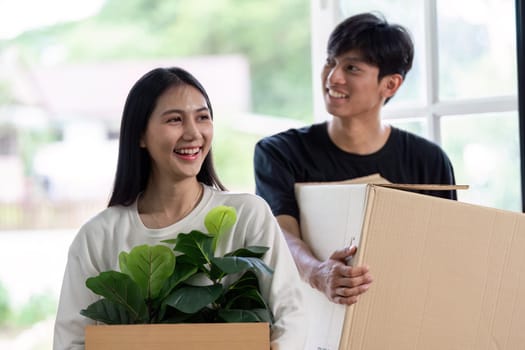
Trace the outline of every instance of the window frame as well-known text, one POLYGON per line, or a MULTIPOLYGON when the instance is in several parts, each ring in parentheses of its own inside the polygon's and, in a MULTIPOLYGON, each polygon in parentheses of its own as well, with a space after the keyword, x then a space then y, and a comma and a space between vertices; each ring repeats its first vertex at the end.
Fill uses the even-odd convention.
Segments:
POLYGON ((518 102, 519 108, 518 112, 519 118, 520 148, 521 168, 521 188, 522 210, 525 214, 525 42, 524 44, 525 36, 525 6, 522 0, 516 0, 516 26, 517 54, 518 90, 518 102))
MULTIPOLYGON (((424 95, 423 106, 392 106, 383 110, 382 115, 384 120, 407 119, 419 120, 426 122, 427 128, 426 137, 436 143, 441 145, 441 118, 445 116, 450 117, 457 117, 461 115, 518 111, 520 125, 521 187, 521 197, 522 209, 525 213, 525 118, 524 114, 525 106, 525 75, 524 62, 525 58, 524 33, 525 8, 520 0, 516 0, 517 49, 518 79, 518 95, 497 96, 449 101, 439 99, 439 70, 437 8, 437 0, 423 0, 425 40, 424 47, 424 95)), ((326 58, 326 43, 331 30, 343 19, 338 4, 338 0, 311 0, 312 42, 312 66, 314 109, 314 121, 328 120, 329 116, 325 110, 322 96, 319 92, 321 87, 319 79, 322 67, 326 58)))

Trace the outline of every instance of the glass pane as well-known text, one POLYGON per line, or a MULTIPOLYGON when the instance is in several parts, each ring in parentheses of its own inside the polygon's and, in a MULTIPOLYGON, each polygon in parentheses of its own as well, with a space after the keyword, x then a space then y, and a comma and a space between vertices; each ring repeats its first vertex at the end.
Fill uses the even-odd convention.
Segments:
POLYGON ((388 22, 400 24, 408 29, 413 37, 415 48, 415 54, 413 66, 411 70, 407 75, 403 85, 392 100, 388 103, 387 107, 396 107, 420 105, 424 103, 425 95, 425 75, 424 66, 425 58, 424 35, 423 2, 418 0, 392 0, 388 1, 382 0, 354 1, 340 0, 339 4, 343 18, 345 18, 358 13, 376 11, 382 13, 388 22))
POLYGON ((514 0, 437 0, 438 9, 439 76, 440 82, 439 93, 441 99, 477 98, 498 95, 516 95, 516 49, 514 0))
POLYGON ((457 184, 470 184, 469 190, 463 190, 458 193, 459 200, 476 204, 508 210, 521 211, 520 186, 520 168, 518 126, 517 112, 501 112, 488 114, 442 117, 442 123, 443 147, 451 159, 455 170, 457 184))
POLYGON ((427 127, 427 123, 425 119, 417 118, 419 119, 389 119, 385 121, 396 127, 413 133, 425 138, 428 138, 427 127))

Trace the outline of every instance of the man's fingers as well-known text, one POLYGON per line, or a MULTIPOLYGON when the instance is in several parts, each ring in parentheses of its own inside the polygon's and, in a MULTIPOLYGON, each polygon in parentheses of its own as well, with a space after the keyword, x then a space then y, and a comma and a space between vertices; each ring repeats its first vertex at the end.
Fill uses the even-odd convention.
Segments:
POLYGON ((338 265, 334 265, 333 270, 333 275, 336 276, 346 278, 354 278, 363 276, 369 273, 369 267, 364 265, 360 266, 357 266, 353 267, 340 264, 338 265))
POLYGON ((332 300, 339 300, 336 302, 345 304, 352 303, 357 301, 357 297, 365 292, 370 288, 370 284, 365 284, 357 287, 352 288, 342 287, 337 288, 334 290, 335 292, 332 296, 332 300))
POLYGON ((338 250, 334 251, 330 257, 330 259, 342 261, 345 261, 346 258, 355 254, 357 250, 358 249, 354 246, 350 247, 348 247, 338 250))

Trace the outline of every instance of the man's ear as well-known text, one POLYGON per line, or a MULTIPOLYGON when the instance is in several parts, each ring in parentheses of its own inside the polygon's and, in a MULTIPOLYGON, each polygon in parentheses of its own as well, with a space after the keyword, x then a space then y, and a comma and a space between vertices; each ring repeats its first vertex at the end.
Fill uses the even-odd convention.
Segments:
POLYGON ((383 97, 388 98, 393 96, 397 91, 403 82, 403 77, 399 74, 392 74, 384 77, 383 78, 383 97))

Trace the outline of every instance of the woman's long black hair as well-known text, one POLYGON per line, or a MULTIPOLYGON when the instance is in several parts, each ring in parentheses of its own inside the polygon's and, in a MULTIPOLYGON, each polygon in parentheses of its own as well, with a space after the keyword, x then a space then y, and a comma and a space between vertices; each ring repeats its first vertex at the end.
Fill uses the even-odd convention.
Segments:
MULTIPOLYGON (((210 114, 213 120, 212 107, 208 96, 204 88, 195 77, 183 69, 176 67, 169 68, 157 68, 147 73, 138 80, 131 89, 126 100, 121 121, 118 160, 112 195, 109 200, 108 207, 118 205, 129 206, 135 201, 139 193, 143 191, 147 185, 151 170, 151 159, 147 150, 140 147, 140 140, 146 129, 150 117, 155 107, 158 98, 170 87, 188 85, 196 88, 205 98, 210 114)), ((198 181, 221 190, 225 190, 214 169, 211 148, 197 176, 198 181)))

